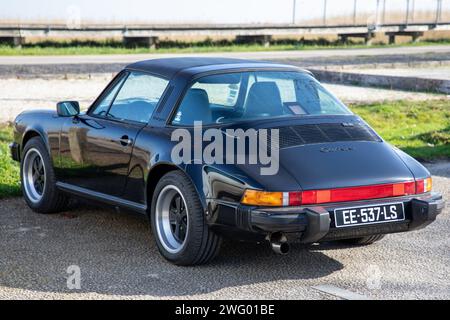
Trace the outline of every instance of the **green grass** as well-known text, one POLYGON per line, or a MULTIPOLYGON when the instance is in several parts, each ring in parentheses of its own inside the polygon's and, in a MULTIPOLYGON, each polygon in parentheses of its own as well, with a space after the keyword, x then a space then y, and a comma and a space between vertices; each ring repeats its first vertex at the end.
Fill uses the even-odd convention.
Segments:
MULTIPOLYGON (((385 140, 420 160, 450 159, 450 99, 445 100, 435 100, 423 102, 411 101, 387 102, 383 103, 350 105, 351 109, 366 120, 385 140)), ((10 159, 8 145, 12 140, 12 127, 0 124, 0 199, 2 198, 20 195, 19 178, 19 165, 10 159)))
MULTIPOLYGON (((228 40, 213 41, 209 39, 199 42, 161 41, 158 49, 149 49, 145 47, 134 47, 132 48, 124 47, 121 42, 109 40, 96 42, 90 41, 45 42, 34 44, 26 44, 19 48, 7 45, 0 45, 0 56, 25 55, 25 56, 40 55, 89 55, 112 54, 131 54, 154 53, 196 53, 219 52, 238 52, 261 51, 284 51, 301 50, 324 49, 353 48, 366 48, 367 46, 359 42, 352 42, 344 45, 337 41, 330 41, 325 39, 311 40, 292 40, 288 39, 275 41, 270 47, 266 47, 256 44, 237 44, 228 40)), ((409 43, 393 45, 381 44, 382 43, 372 45, 371 47, 424 46, 434 44, 450 44, 450 39, 442 39, 444 40, 426 41, 415 43, 409 43)))
POLYGON ((401 149, 412 156, 420 160, 450 159, 450 99, 445 100, 417 101, 404 101, 354 105, 350 106, 352 110, 368 122, 385 140, 401 149))
POLYGON ((18 163, 13 161, 10 156, 8 145, 13 140, 12 133, 12 127, 4 125, 0 125, 0 199, 7 197, 18 196, 22 193, 20 192, 19 175, 19 167, 18 163))

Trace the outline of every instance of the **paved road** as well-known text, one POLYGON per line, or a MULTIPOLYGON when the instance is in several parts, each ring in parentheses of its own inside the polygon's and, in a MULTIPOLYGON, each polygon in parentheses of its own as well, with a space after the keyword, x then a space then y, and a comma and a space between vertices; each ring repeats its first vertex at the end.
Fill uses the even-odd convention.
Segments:
POLYGON ((139 54, 117 55, 101 55, 55 56, 6 56, 0 57, 0 65, 16 65, 39 64, 87 64, 110 63, 130 63, 140 60, 169 57, 190 56, 211 56, 232 57, 262 60, 266 59, 275 60, 319 58, 342 57, 348 58, 352 57, 390 55, 402 55, 406 56, 431 53, 436 54, 446 54, 450 56, 450 45, 433 45, 431 46, 415 46, 376 48, 348 49, 328 49, 316 50, 282 51, 250 52, 224 52, 220 53, 170 54, 139 54))
MULTIPOLYGON (((146 221, 139 216, 82 205, 67 213, 47 216, 32 213, 21 199, 0 200, 0 298, 6 299, 21 298, 46 299, 169 299, 173 298, 190 299, 280 298, 291 299, 338 299, 355 294, 377 299, 450 299, 450 209, 448 205, 442 215, 426 229, 411 233, 391 235, 381 242, 368 247, 349 248, 335 244, 326 244, 309 247, 294 244, 291 253, 286 256, 277 256, 264 244, 260 245, 226 242, 220 256, 210 265, 190 268, 173 266, 161 258, 157 251, 146 221), (79 265, 81 273, 81 290, 71 290, 67 288, 67 268, 72 265, 79 265)), ((450 162, 441 162, 429 166, 434 176, 435 189, 445 193, 445 199, 450 200, 450 162)))

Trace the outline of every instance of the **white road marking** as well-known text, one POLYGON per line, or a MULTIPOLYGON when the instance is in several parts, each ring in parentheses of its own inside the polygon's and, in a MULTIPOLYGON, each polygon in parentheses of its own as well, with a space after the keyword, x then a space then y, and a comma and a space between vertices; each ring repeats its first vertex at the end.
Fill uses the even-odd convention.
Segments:
POLYGON ((345 289, 343 289, 333 285, 320 285, 316 286, 313 286, 312 288, 319 291, 347 300, 372 300, 368 297, 345 289))

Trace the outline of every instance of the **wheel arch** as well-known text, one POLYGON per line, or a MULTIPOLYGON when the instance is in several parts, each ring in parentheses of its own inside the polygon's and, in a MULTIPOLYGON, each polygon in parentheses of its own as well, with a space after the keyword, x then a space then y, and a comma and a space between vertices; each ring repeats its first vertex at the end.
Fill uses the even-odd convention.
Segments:
POLYGON ((33 138, 35 137, 39 137, 42 141, 50 155, 48 140, 44 134, 39 129, 35 128, 28 128, 23 135, 21 146, 21 153, 22 155, 26 144, 33 138))
POLYGON ((150 171, 147 176, 146 187, 146 198, 148 214, 150 214, 151 210, 152 200, 156 187, 161 178, 166 174, 173 171, 178 171, 183 173, 191 182, 193 184, 196 191, 204 208, 206 207, 205 197, 200 193, 197 185, 194 180, 184 169, 179 167, 172 163, 165 162, 161 163, 155 165, 150 171))

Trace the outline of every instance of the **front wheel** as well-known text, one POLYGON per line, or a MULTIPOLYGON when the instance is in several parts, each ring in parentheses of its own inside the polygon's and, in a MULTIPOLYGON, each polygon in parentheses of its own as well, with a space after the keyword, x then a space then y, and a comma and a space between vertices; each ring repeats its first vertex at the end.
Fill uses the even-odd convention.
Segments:
POLYGON ((21 163, 21 187, 25 200, 30 208, 34 211, 40 213, 54 213, 62 211, 66 208, 68 201, 68 197, 56 188, 56 179, 50 157, 44 144, 40 138, 36 137, 29 140, 26 144, 23 151, 23 159, 21 163))
POLYGON ((169 261, 177 265, 195 265, 204 264, 210 261, 218 254, 221 243, 221 237, 210 230, 205 220, 204 211, 196 191, 190 180, 181 171, 173 171, 163 176, 157 185, 152 199, 151 216, 151 226, 160 253, 169 261))

